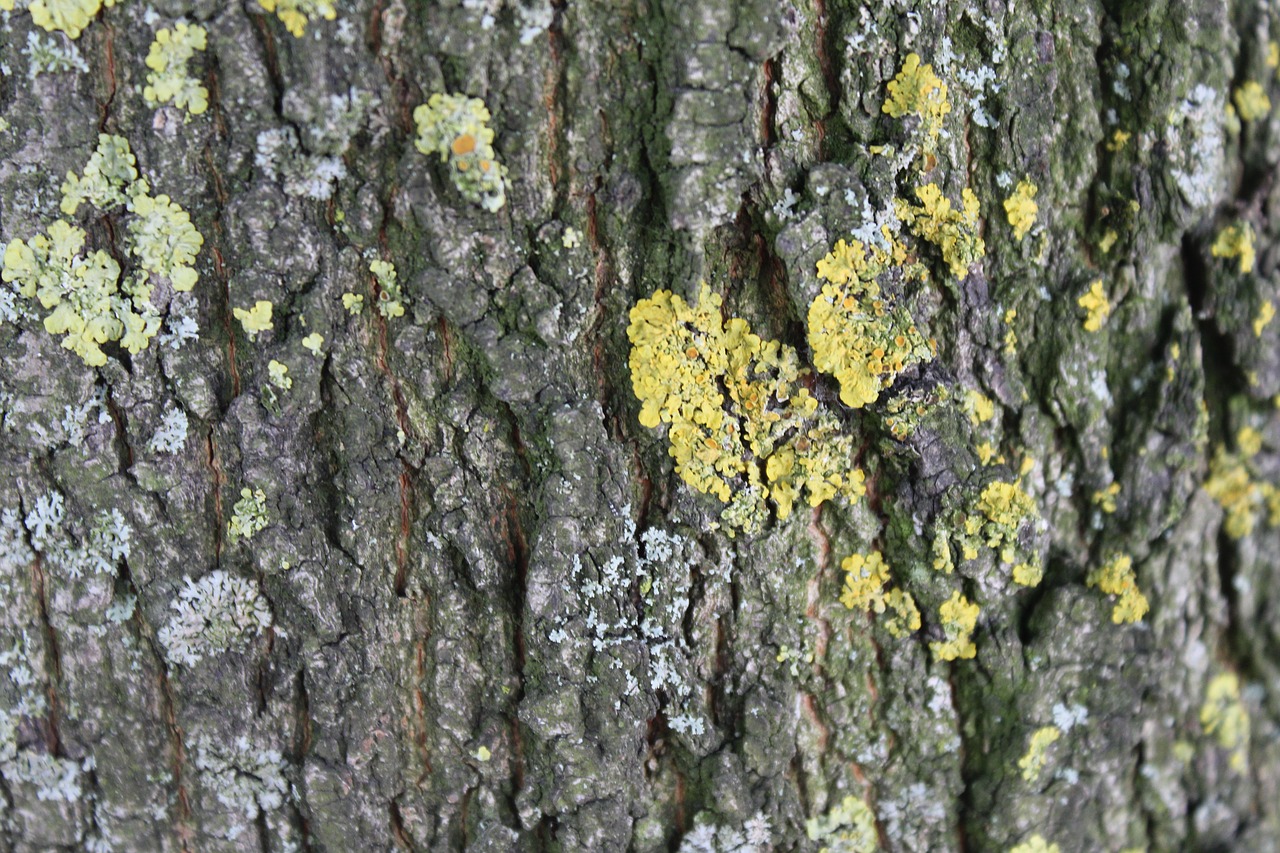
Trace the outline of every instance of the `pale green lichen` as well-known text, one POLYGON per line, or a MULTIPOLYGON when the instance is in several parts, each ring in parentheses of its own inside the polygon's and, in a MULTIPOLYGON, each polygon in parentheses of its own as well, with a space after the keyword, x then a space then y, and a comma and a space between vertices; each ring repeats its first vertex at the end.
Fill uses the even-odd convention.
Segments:
POLYGON ((461 95, 434 93, 425 104, 416 107, 413 115, 418 134, 415 144, 416 149, 426 155, 437 154, 443 162, 447 162, 453 183, 464 197, 491 212, 501 209, 505 203, 507 169, 498 162, 493 148, 494 132, 487 126, 491 115, 482 100, 461 95))
POLYGON ((206 656, 224 651, 251 634, 260 634, 272 626, 271 613, 256 584, 222 570, 215 570, 197 582, 187 578, 184 587, 170 605, 174 613, 169 622, 156 633, 169 663, 193 666, 206 656))
POLYGON ((850 795, 844 797, 840 803, 822 816, 806 821, 805 827, 808 838, 819 845, 819 853, 871 853, 879 849, 879 837, 876 827, 875 815, 867 804, 859 798, 850 795))
POLYGON ((375 258, 369 265, 369 270, 374 276, 378 286, 377 309, 382 316, 389 319, 403 316, 405 312, 403 302, 404 298, 394 265, 390 262, 375 258))
POLYGON ((166 283, 175 292, 190 291, 198 279, 193 263, 204 241, 184 209, 164 195, 152 197, 147 182, 139 177, 128 142, 120 137, 101 134, 97 148, 80 176, 69 172, 63 184, 61 209, 67 216, 75 216, 84 202, 99 210, 99 214, 126 218, 127 257, 133 260, 126 272, 107 250, 86 251, 87 233, 67 220, 56 220, 49 226, 48 235, 39 234, 27 241, 13 239, 4 250, 3 281, 16 284, 19 295, 37 299, 45 309, 52 309, 43 322, 48 333, 65 336, 61 345, 79 355, 88 366, 102 366, 108 358, 100 346, 113 341, 132 354, 140 353, 160 330, 161 316, 152 299, 154 288, 166 283))
POLYGON ((1265 117, 1270 113, 1271 105, 1268 95, 1264 89, 1257 81, 1247 80, 1234 92, 1232 98, 1240 118, 1246 121, 1254 121, 1265 117))
POLYGON ((150 47, 146 62, 149 70, 143 96, 149 105, 158 106, 169 102, 193 115, 201 115, 208 108, 208 90, 196 80, 188 76, 186 64, 196 52, 206 50, 207 33, 202 26, 177 23, 173 29, 163 28, 158 31, 150 47))
POLYGON ((233 506, 233 515, 228 524, 228 533, 231 544, 235 544, 241 539, 249 540, 268 525, 268 517, 265 494, 262 489, 252 490, 246 487, 240 491, 241 499, 233 506))
POLYGON ((282 390, 289 390, 292 386, 292 380, 288 375, 288 369, 286 365, 272 358, 268 364, 268 374, 269 382, 274 386, 282 390))
POLYGON ((307 349, 312 355, 317 357, 321 355, 324 342, 324 336, 319 333, 313 332, 303 338, 301 342, 303 347, 307 349))

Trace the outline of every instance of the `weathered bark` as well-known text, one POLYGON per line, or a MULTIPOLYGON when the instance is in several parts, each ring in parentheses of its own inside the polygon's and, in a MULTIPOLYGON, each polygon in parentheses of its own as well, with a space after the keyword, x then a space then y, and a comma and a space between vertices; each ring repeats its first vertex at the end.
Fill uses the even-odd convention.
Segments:
MULTIPOLYGON (((1247 537, 1227 537, 1222 508, 1202 488, 1213 455, 1247 426, 1262 432, 1263 450, 1248 461, 1256 483, 1280 475, 1280 322, 1252 330, 1263 301, 1275 298, 1276 116, 1228 127, 1227 100, 1248 79, 1280 90, 1266 56, 1278 22, 1269 6, 1194 2, 875 3, 690 0, 556 3, 547 29, 513 3, 354 0, 295 39, 255 2, 155 0, 156 21, 137 0, 105 10, 76 41, 90 71, 26 76, 29 15, 14 11, 1 34, 0 237, 28 239, 57 218, 62 176, 83 169, 101 131, 126 136, 152 189, 182 203, 205 238, 194 296, 199 339, 87 366, 43 329, 37 304, 0 328, 0 510, 13 510, 0 560, 6 606, 0 616, 3 850, 674 849, 700 823, 736 830, 763 814, 775 849, 811 849, 804 827, 852 795, 870 806, 886 850, 1004 850, 1037 834, 1066 850, 1280 848, 1276 598, 1279 537, 1262 516, 1247 537), (986 257, 959 283, 921 246, 935 276, 906 293, 912 316, 939 344, 925 373, 952 392, 905 441, 889 436, 880 409, 844 410, 826 377, 814 390, 860 439, 869 495, 854 507, 834 501, 732 539, 715 526, 721 506, 678 479, 661 433, 640 427, 628 371, 627 310, 660 287, 693 297, 702 278, 759 334, 806 350, 805 319, 820 256, 911 187, 877 164, 870 146, 903 142, 905 123, 882 114, 887 83, 914 51, 950 85, 952 109, 931 177, 954 199, 969 186, 981 200, 986 257), (1045 561, 1042 585, 1023 590, 989 549, 946 576, 932 569, 934 527, 994 479, 1013 480, 1025 455, 1035 461, 1023 481, 1044 519, 1018 545, 1045 561), (484 98, 512 184, 496 215, 462 199, 439 162, 415 151, 412 109, 440 90, 484 98), (274 626, 182 665, 158 639, 185 584, 220 570, 249 582, 267 601, 274 626), (208 112, 192 118, 142 99, 153 30, 185 16, 209 29, 209 47, 191 62, 211 94, 208 112), (839 603, 842 558, 878 547, 921 607, 924 628, 903 640, 839 603), (313 153, 343 153, 346 171, 329 203, 290 194, 254 161, 259 133, 290 127, 313 153), (1236 672, 1252 729, 1244 766, 1200 722, 1209 682, 1236 672), (134 534, 114 572, 70 576, 57 559, 114 508, 134 534), (1110 600, 1085 577, 1112 553, 1130 554, 1152 610, 1139 625, 1113 625, 1110 600), (939 606, 957 589, 982 606, 974 660, 936 661, 939 606), (1258 231, 1258 263, 1250 275, 1209 250, 1221 228, 1242 220, 1258 231), (369 256, 393 260, 405 288, 405 317, 375 313, 369 256), (1039 185, 1037 229, 1016 242, 1000 204, 1024 176, 1039 185), (247 541, 228 537, 232 508, 245 487, 265 492, 269 525, 247 541), (1033 732, 1075 711, 1037 779, 1025 780, 1018 765, 1033 732), (1116 309, 1101 332, 1085 332, 1077 297, 1101 278, 1116 309), (173 456, 148 448, 165 412, 176 406, 191 420, 186 444, 173 456), (42 540, 23 519, 54 493, 66 501, 61 529, 42 540), (275 328, 250 340, 231 311, 270 299, 275 328), (969 388, 996 399, 996 420, 975 427, 957 405, 969 388), (288 364, 291 390, 269 391, 270 360, 288 364), (1092 495, 1119 482, 1115 513, 1101 512, 1092 495), (376 101, 344 120, 335 111, 362 92, 376 101), (978 442, 991 441, 1008 462, 980 465, 978 442), (63 422, 100 393, 79 434, 63 422), (343 292, 365 295, 362 314, 344 311, 343 292), (300 345, 312 331, 325 336, 319 358, 300 345)), ((81 216, 95 248, 120 247, 117 226, 81 216)))

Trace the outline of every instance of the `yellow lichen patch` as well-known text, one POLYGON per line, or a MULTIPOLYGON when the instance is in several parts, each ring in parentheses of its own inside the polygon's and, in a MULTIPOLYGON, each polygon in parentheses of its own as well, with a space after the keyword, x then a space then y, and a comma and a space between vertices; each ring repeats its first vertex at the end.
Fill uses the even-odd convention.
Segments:
POLYGON ((898 588, 884 589, 891 579, 889 567, 878 550, 867 555, 855 554, 842 560, 842 568, 846 573, 845 581, 840 600, 845 607, 852 610, 869 610, 878 614, 884 613, 887 607, 895 614, 885 621, 885 627, 892 636, 900 638, 919 629, 921 625, 920 613, 911 595, 898 588))
POLYGON ((959 591, 955 591, 947 602, 943 603, 939 612, 940 622, 944 632, 945 640, 930 643, 931 649, 938 660, 970 659, 976 655, 976 648, 972 641, 972 635, 975 629, 979 610, 978 606, 968 601, 959 591))
POLYGON ((1242 222, 1235 225, 1228 226, 1219 233, 1211 247, 1211 253, 1214 257, 1230 259, 1238 258, 1238 269, 1241 274, 1246 274, 1252 271, 1256 259, 1254 230, 1249 222, 1242 222))
POLYGON ((1043 568, 1037 563, 1022 562, 1014 566, 1011 573, 1012 578, 1014 582, 1022 586, 1033 587, 1038 585, 1043 580, 1043 568))
POLYGON ((1101 279, 1093 281, 1089 290, 1077 300, 1077 305, 1088 313, 1083 325, 1085 331, 1097 332, 1111 313, 1111 306, 1105 293, 1101 279))
POLYGON ((240 321, 245 331, 252 340, 258 333, 273 329, 272 317, 273 305, 270 301, 260 300, 250 309, 237 308, 233 309, 233 316, 240 321))
POLYGON ((1021 241, 1033 225, 1038 213, 1038 206, 1034 199, 1038 189, 1030 180, 1022 180, 1018 184, 1014 192, 1003 204, 1009 224, 1014 228, 1014 239, 1021 241))
POLYGON ((935 148, 942 129, 944 118, 950 111, 946 85, 938 78, 929 64, 922 65, 918 54, 912 52, 906 58, 900 71, 888 85, 888 96, 882 108, 884 113, 896 118, 912 115, 921 118, 924 139, 922 145, 924 152, 930 152, 935 148))
POLYGON ((1267 67, 1273 69, 1280 67, 1280 44, 1273 40, 1268 43, 1268 51, 1266 61, 1267 67))
POLYGON ((173 30, 164 27, 158 31, 150 47, 146 62, 148 68, 147 83, 143 91, 144 98, 151 106, 170 102, 193 115, 203 114, 208 108, 208 90, 196 80, 188 75, 186 64, 196 52, 206 50, 207 35, 203 26, 178 23, 173 30))
POLYGON ((931 183, 916 188, 915 194, 920 204, 914 205, 903 199, 894 199, 895 214, 917 236, 937 246, 952 275, 960 279, 967 275, 969 267, 984 256, 986 246, 978 233, 980 206, 977 198, 969 188, 962 189, 962 203, 960 209, 955 209, 936 184, 931 183))
POLYGON ((1106 489, 1097 491, 1092 495, 1092 501, 1094 505, 1099 507, 1105 514, 1113 514, 1116 510, 1116 503, 1115 499, 1121 489, 1120 484, 1112 482, 1106 489))
POLYGON ((1112 620, 1114 624, 1135 623, 1141 620, 1149 608, 1147 600, 1138 588, 1131 558, 1126 555, 1115 555, 1101 566, 1091 571, 1087 577, 1086 582, 1089 587, 1097 586, 1104 594, 1118 596, 1112 612, 1112 620))
POLYGON ((507 169, 497 161, 493 143, 496 134, 488 125, 492 116, 482 100, 459 94, 433 93, 427 102, 414 109, 413 116, 417 129, 416 149, 426 155, 437 154, 442 161, 451 163, 450 175, 455 186, 464 197, 493 213, 504 207, 507 169))
POLYGON ((692 487, 729 504, 722 516, 729 527, 758 532, 768 515, 766 500, 773 499, 779 519, 785 519, 804 492, 811 507, 839 495, 853 501, 865 493, 863 472, 854 465, 855 446, 830 414, 818 411, 817 400, 798 382, 801 372, 795 350, 776 341, 765 341, 751 333, 749 325, 739 317, 723 322, 720 298, 703 283, 696 306, 662 289, 632 308, 628 333, 632 346, 629 361, 634 392, 641 403, 639 421, 649 429, 668 424, 669 453, 676 461, 676 472, 692 487))
POLYGON ((327 20, 334 20, 336 16, 336 8, 332 0, 258 0, 259 4, 265 11, 274 13, 294 37, 304 36, 306 24, 313 18, 321 17, 327 20))
POLYGON ((1269 98, 1263 88, 1258 82, 1250 80, 1242 84, 1233 94, 1233 100, 1239 117, 1246 121, 1253 121, 1264 117, 1270 112, 1271 106, 1269 98))
POLYGON ((1218 502, 1226 512, 1225 530, 1232 539, 1241 539, 1251 534, 1264 505, 1269 513, 1268 523, 1274 526, 1280 525, 1280 490, 1271 484, 1254 480, 1245 464, 1250 455, 1249 450, 1256 452, 1261 449, 1261 436, 1247 426, 1237 435, 1237 444, 1242 453, 1231 453, 1220 447, 1211 462, 1209 476, 1204 485, 1206 492, 1218 502))
POLYGON ((846 573, 845 583, 840 600, 847 609, 872 610, 878 613, 883 612, 885 604, 883 587, 890 582, 889 568, 880 551, 874 551, 867 555, 855 554, 843 559, 841 566, 846 573))
POLYGON ((825 814, 806 821, 805 828, 809 840, 813 842, 819 853, 832 853, 837 850, 843 853, 875 853, 880 847, 875 815, 867 804, 854 796, 845 796, 841 803, 825 814))
MULTIPOLYGON (((85 29, 103 6, 113 7, 118 0, 31 0, 28 7, 33 23, 48 31, 59 30, 74 40, 85 29)), ((4 8, 11 10, 14 5, 10 2, 4 8)))
POLYGON ((971 422, 976 425, 988 422, 994 418, 995 408, 993 401, 980 391, 973 389, 967 389, 965 394, 963 406, 971 422))
POLYGON ((892 588, 885 597, 886 605, 896 614, 885 621, 885 629, 896 638, 901 638, 920 629, 922 623, 920 613, 913 598, 909 593, 897 588, 892 588))
POLYGON ((876 278, 888 269, 891 259, 888 253, 878 247, 865 247, 860 241, 840 241, 817 265, 818 276, 827 282, 808 310, 808 337, 816 368, 835 377, 841 385, 840 400, 855 409, 876 401, 882 390, 890 386, 898 374, 908 366, 932 359, 934 350, 913 323, 907 310, 881 291, 876 278))
POLYGON ((955 570, 950 545, 950 533, 943 529, 936 532, 931 547, 933 558, 932 566, 936 570, 949 575, 955 570))
POLYGON ((1109 253, 1118 239, 1118 233, 1113 229, 1107 231, 1099 242, 1098 246, 1100 251, 1104 254, 1109 253))
POLYGON ((1236 433, 1236 444, 1242 454, 1247 458, 1255 456, 1261 451, 1263 441, 1261 433, 1256 429, 1250 426, 1243 426, 1236 433))
POLYGON ((1061 737, 1062 732, 1057 726, 1051 725, 1037 729, 1032 735, 1029 742, 1027 751, 1018 763, 1022 778, 1026 781, 1035 783, 1047 761, 1049 747, 1061 737))
POLYGON ((1260 307, 1257 315, 1252 322, 1252 327, 1255 337, 1261 337, 1263 329, 1274 319, 1276 313, 1274 303, 1269 299, 1264 301, 1260 307))
POLYGON ((1008 853, 1060 853, 1060 846, 1056 843, 1049 844, 1044 837, 1037 833, 1029 837, 1026 841, 1019 844, 1009 850, 1008 853))
MULTIPOLYGON (((1039 513, 1034 500, 1016 483, 993 481, 985 487, 976 504, 977 512, 967 515, 964 525, 964 541, 976 551, 976 545, 980 542, 997 551, 1001 562, 1012 565, 1015 561, 1018 536, 1023 524, 1038 518, 1039 513)), ((1038 558, 1031 562, 1029 569, 1022 572, 1022 576, 1028 578, 1036 575, 1035 571, 1038 567, 1038 558)))
POLYGON ((1124 149, 1132 135, 1120 129, 1116 129, 1113 134, 1111 139, 1107 144, 1107 150, 1113 152, 1118 152, 1124 149))
POLYGON ((1233 673, 1223 673, 1214 677, 1209 683, 1199 717, 1205 734, 1215 737, 1219 745, 1231 753, 1230 766, 1239 773, 1247 770, 1247 761, 1250 733, 1250 723, 1247 711, 1241 700, 1239 677, 1233 673))

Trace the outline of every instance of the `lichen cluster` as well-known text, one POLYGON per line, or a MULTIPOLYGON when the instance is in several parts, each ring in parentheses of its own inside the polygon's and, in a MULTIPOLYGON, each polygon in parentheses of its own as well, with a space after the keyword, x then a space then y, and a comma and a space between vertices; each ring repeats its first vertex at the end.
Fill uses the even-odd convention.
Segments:
POLYGON ((1250 735, 1250 719, 1241 698, 1240 681, 1235 673, 1221 673, 1210 680, 1199 716, 1205 734, 1214 737, 1219 745, 1230 752, 1230 765, 1234 771, 1246 772, 1250 735))
POLYGON ((1022 778, 1029 782, 1036 782, 1048 760, 1048 752, 1053 743, 1057 742, 1062 735, 1062 731, 1054 724, 1037 729, 1031 736, 1026 753, 1019 760, 1018 765, 1022 778))
POLYGON ((961 190, 961 205, 957 210, 936 184, 930 183, 916 187, 915 194, 919 203, 915 204, 903 199, 894 199, 896 216, 918 237, 936 246, 952 275, 959 279, 967 276, 969 267, 985 255, 985 244, 979 233, 980 221, 980 204, 975 194, 967 186, 961 190))
POLYGON ((416 149, 426 155, 435 154, 450 165, 449 172, 454 185, 464 197, 493 213, 504 207, 507 169, 498 162, 493 148, 494 132, 488 125, 491 116, 483 101, 463 95, 436 93, 414 110, 413 117, 417 127, 416 149))
POLYGON ((1036 185, 1029 180, 1023 180, 1018 183, 1013 194, 1003 202, 1007 220, 1014 230, 1014 239, 1020 241, 1024 238, 1034 224, 1038 213, 1038 205, 1034 200, 1037 190, 1036 185))
POLYGON ((293 36, 302 37, 305 32, 306 25, 309 21, 318 17, 327 20, 334 20, 336 16, 336 8, 333 0, 258 0, 259 5, 266 11, 275 14, 293 36))
POLYGON ((954 591, 949 599, 940 606, 939 613, 940 623, 944 633, 944 640, 930 642, 930 647, 938 660, 948 661, 959 659, 970 659, 976 656, 976 647, 972 641, 972 637, 980 610, 977 604, 970 602, 960 591, 954 591))
POLYGON ((1089 290, 1077 299, 1077 305, 1085 311, 1087 315, 1083 323, 1083 327, 1086 331, 1095 332, 1100 330, 1111 312, 1112 308, 1105 292, 1101 278, 1091 282, 1089 290))
MULTIPOLYGON (((76 39, 103 7, 109 8, 117 4, 118 0, 32 0, 26 5, 33 23, 48 31, 62 31, 71 39, 76 39)), ((15 0, 0 0, 0 10, 13 11, 15 7, 15 0)))
POLYGON ((1219 447, 1211 461, 1209 475, 1204 484, 1205 491, 1218 502, 1226 512, 1225 531, 1233 539, 1241 539, 1250 535, 1259 519, 1265 514, 1270 527, 1280 526, 1280 490, 1270 483, 1261 480, 1252 474, 1250 460, 1261 450, 1261 435, 1247 427, 1238 432, 1236 440, 1237 452, 1228 451, 1225 447, 1219 447))
POLYGON ((156 633, 169 663, 193 666, 206 656, 217 654, 244 640, 251 634, 260 634, 272 626, 272 617, 266 601, 261 595, 255 583, 222 570, 216 570, 197 581, 187 579, 184 587, 170 604, 174 613, 169 622, 156 633))
POLYGON ((878 246, 867 246, 856 240, 840 240, 817 267, 818 277, 825 282, 821 293, 811 304, 808 311, 808 339, 816 368, 835 377, 839 381, 841 401, 852 408, 859 408, 874 402, 906 367, 932 359, 937 348, 918 331, 906 308, 881 289, 878 279, 890 269, 894 257, 878 246))
POLYGON ((896 614, 885 622, 885 627, 894 637, 902 637, 919 629, 922 623, 919 611, 911 595, 898 587, 885 588, 891 581, 890 570, 880 551, 874 551, 867 555, 855 554, 842 560, 842 568, 846 573, 845 585, 840 599, 846 608, 854 610, 872 611, 879 614, 890 608, 896 614))
POLYGON ((1252 272, 1256 260, 1255 233, 1252 225, 1247 220, 1224 227, 1217 235, 1210 249, 1212 256, 1225 259, 1238 259, 1238 270, 1242 275, 1252 272))
POLYGON ((188 75, 186 64, 197 52, 205 50, 207 42, 206 30, 202 26, 177 23, 173 29, 163 28, 157 32, 145 62, 148 68, 147 83, 143 91, 144 98, 150 105, 161 105, 169 102, 193 115, 200 115, 208 109, 208 90, 195 79, 188 75))
POLYGON ((723 322, 720 297, 703 284, 696 305, 689 305, 679 296, 661 289, 631 309, 628 336, 632 345, 629 361, 634 392, 641 403, 640 424, 653 429, 667 423, 670 455, 676 459, 676 472, 693 488, 729 504, 722 516, 731 528, 757 532, 768 516, 767 501, 772 499, 779 519, 786 518, 803 493, 812 507, 839 495, 853 501, 865 492, 863 473, 854 463, 855 446, 831 415, 819 410, 818 401, 799 383, 802 373, 795 350, 778 342, 761 340, 740 317, 723 322))
POLYGON ((910 115, 921 119, 922 149, 930 153, 936 146, 942 132, 943 122, 950 109, 947 86, 935 74, 931 65, 922 63, 918 54, 912 52, 906 58, 900 71, 888 85, 888 97, 882 107, 884 113, 895 118, 901 118, 910 115))
POLYGON ((1149 610, 1148 601, 1138 587, 1131 557, 1123 554, 1116 554, 1089 573, 1086 579, 1087 586, 1097 587, 1105 594, 1117 597, 1112 613, 1112 620, 1114 624, 1135 623, 1141 620, 1149 610))
MULTIPOLYGON (((985 486, 972 510, 962 515, 955 536, 962 549, 965 561, 978 559, 980 548, 984 546, 995 550, 1001 563, 1009 567, 1014 582, 1025 586, 1035 586, 1041 581, 1043 573, 1038 554, 1020 559, 1018 540, 1026 525, 1035 523, 1039 518, 1039 512, 1034 499, 1023 490, 1019 482, 992 481, 985 486)), ((940 554, 934 563, 950 566, 950 545, 939 545, 936 537, 934 549, 945 548, 946 560, 940 554)))
POLYGON ((404 297, 395 267, 392 263, 378 258, 370 262, 369 269, 378 284, 378 296, 377 309, 382 316, 388 319, 404 316, 405 311, 403 303, 404 297))
POLYGON ((133 355, 143 351, 160 330, 162 309, 172 292, 190 292, 199 277, 192 264, 204 241, 184 209, 165 195, 152 196, 148 182, 140 178, 127 140, 102 133, 97 149, 79 176, 70 172, 62 186, 62 212, 73 217, 85 202, 100 214, 125 223, 115 231, 126 235, 125 269, 107 249, 87 250, 87 232, 64 218, 52 222, 47 234, 38 234, 27 241, 15 239, 4 249, 2 281, 16 283, 19 295, 37 299, 49 313, 43 320, 47 332, 64 336, 62 343, 91 366, 103 366, 108 358, 101 346, 113 342, 133 355))

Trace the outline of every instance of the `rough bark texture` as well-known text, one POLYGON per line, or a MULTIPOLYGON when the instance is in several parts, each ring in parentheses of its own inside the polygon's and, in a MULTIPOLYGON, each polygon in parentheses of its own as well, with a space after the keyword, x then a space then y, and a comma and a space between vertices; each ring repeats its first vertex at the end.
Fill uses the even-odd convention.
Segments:
MULTIPOLYGON (((686 0, 556 1, 547 29, 515 3, 354 0, 295 39, 255 2, 159 0, 129 0, 102 13, 76 41, 90 70, 27 77, 29 14, 15 10, 1 32, 0 237, 27 239, 57 217, 61 177, 83 168, 101 131, 126 136, 151 187, 185 205, 205 239, 194 296, 199 339, 87 367, 43 328, 35 308, 0 326, 0 509, 12 510, 4 569, 0 847, 16 850, 676 849, 699 824, 721 827, 720 842, 762 814, 774 849, 817 849, 804 827, 853 796, 869 805, 884 849, 1004 851, 1038 833, 1064 850, 1275 850, 1280 833, 1277 533, 1260 517, 1247 537, 1226 536, 1223 509, 1202 488, 1215 452, 1249 426, 1264 446, 1249 462, 1255 484, 1280 475, 1280 324, 1250 325, 1276 291, 1273 210, 1280 119, 1229 120, 1229 96, 1249 79, 1280 90, 1266 56, 1280 22, 1269 5, 1201 0, 883 3, 686 0), (660 287, 693 297, 702 278, 758 333, 801 349, 818 258, 911 186, 891 180, 869 147, 903 140, 905 124, 882 113, 887 83, 914 51, 950 85, 952 108, 931 176, 953 199, 970 186, 981 200, 987 255, 958 283, 942 268, 907 294, 911 314, 939 344, 928 373, 953 395, 902 442, 890 437, 876 408, 840 414, 861 445, 869 495, 854 507, 834 501, 734 539, 715 527, 721 506, 675 477, 662 433, 640 427, 628 370, 627 310, 660 287), (1013 480, 1025 455, 1035 462, 1022 481, 1044 518, 1018 544, 1045 561, 1041 586, 1018 588, 989 549, 943 576, 929 551, 940 519, 996 479, 1013 480), (511 182, 507 206, 494 215, 460 197, 441 163, 414 150, 412 110, 438 90, 484 97, 511 182), (186 665, 170 661, 159 638, 185 585, 218 570, 248 581, 267 602, 274 624, 186 665), (254 163, 259 133, 294 127, 305 150, 335 131, 335 99, 374 98, 356 117, 332 201, 292 195, 254 163), (209 46, 190 66, 211 92, 208 112, 193 118, 142 100, 153 30, 184 17, 208 28, 209 46), (839 603, 842 558, 878 547, 923 611, 923 629, 901 640, 839 603), (1152 610, 1139 625, 1118 625, 1087 572, 1120 551, 1131 556, 1152 610), (1237 673, 1252 733, 1241 762, 1201 722, 1208 684, 1223 673, 1237 673), (114 508, 134 534, 112 573, 67 574, 58 559, 114 508), (974 660, 936 661, 939 606, 957 589, 981 605, 974 660), (1249 275, 1209 250, 1221 228, 1243 220, 1258 232, 1258 264, 1249 275), (396 263, 407 314, 386 320, 375 311, 368 252, 396 263), (1037 229, 1015 242, 1000 204, 1024 176, 1039 185, 1037 229), (246 542, 227 535, 243 487, 264 490, 270 525, 246 542), (164 412, 177 406, 190 418, 186 444, 171 456, 148 448, 164 412), (1077 299, 1101 278, 1116 310, 1099 333, 1084 331, 1077 299), (1033 731, 1057 723, 1062 733, 1033 781, 1018 768, 1033 731), (263 298, 275 303, 274 329, 250 340, 231 312, 263 298), (62 527, 41 542, 26 517, 55 492, 66 501, 62 527), (996 400, 996 420, 975 427, 956 404, 972 388, 996 400), (267 392, 270 359, 289 365, 291 390, 267 392), (981 466, 974 447, 990 440, 1008 462, 981 466), (1119 482, 1114 514, 1091 496, 1119 482), (366 296, 362 314, 343 311, 344 291, 366 296), (311 331, 326 337, 320 358, 299 343, 311 331)), ((96 248, 120 242, 110 221, 81 218, 96 248)), ((832 383, 817 377, 814 392, 839 411, 832 383)))

